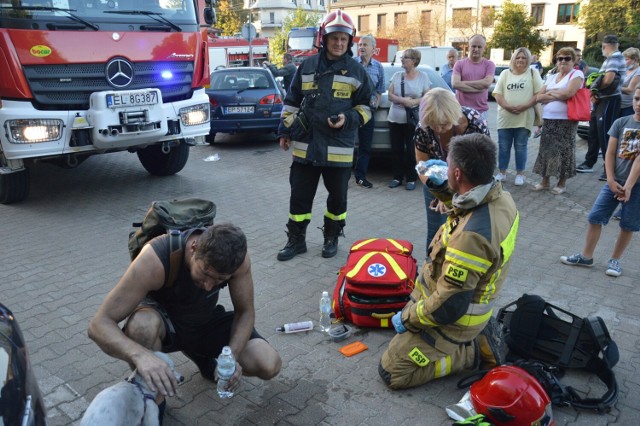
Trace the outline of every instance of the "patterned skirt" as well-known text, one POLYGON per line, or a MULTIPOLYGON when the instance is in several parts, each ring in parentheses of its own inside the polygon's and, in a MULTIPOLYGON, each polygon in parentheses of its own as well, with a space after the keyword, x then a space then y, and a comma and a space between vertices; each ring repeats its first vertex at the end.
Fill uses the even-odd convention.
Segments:
POLYGON ((533 168, 533 172, 543 177, 548 177, 552 176, 562 179, 567 179, 576 175, 575 146, 575 140, 578 124, 579 123, 575 121, 550 119, 544 119, 538 155, 535 164, 533 168))

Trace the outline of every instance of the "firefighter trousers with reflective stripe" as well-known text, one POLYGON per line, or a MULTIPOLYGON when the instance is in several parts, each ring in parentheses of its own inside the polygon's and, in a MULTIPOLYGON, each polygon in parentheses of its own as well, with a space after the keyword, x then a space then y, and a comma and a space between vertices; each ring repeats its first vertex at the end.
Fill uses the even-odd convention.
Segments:
POLYGON ((296 222, 300 222, 311 219, 311 214, 313 203, 321 175, 325 187, 328 192, 326 216, 335 221, 345 222, 347 206, 347 192, 351 171, 351 167, 322 167, 305 164, 294 161, 291 166, 289 180, 291 188, 289 218, 296 222))
POLYGON ((383 354, 381 359, 379 371, 381 376, 387 385, 393 389, 401 389, 419 386, 432 380, 450 375, 466 369, 474 369, 478 364, 478 353, 475 341, 464 344, 456 344, 447 340, 434 331, 417 333, 407 332, 396 334, 383 354))

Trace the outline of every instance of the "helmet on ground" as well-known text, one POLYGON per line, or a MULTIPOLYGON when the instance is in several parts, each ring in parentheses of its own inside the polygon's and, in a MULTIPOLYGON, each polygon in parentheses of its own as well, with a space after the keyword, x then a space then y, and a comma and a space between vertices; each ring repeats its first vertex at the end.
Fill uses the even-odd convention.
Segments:
POLYGON ((353 39, 356 33, 356 29, 352 19, 349 15, 341 10, 337 10, 330 13, 324 18, 320 27, 320 34, 323 45, 326 43, 326 35, 335 32, 343 32, 349 35, 349 51, 353 44, 353 39))
POLYGON ((550 398, 540 383, 532 375, 518 367, 506 365, 493 368, 480 380, 472 384, 470 390, 471 401, 476 413, 483 414, 498 426, 519 426, 523 425, 550 426, 556 425, 552 415, 550 398))

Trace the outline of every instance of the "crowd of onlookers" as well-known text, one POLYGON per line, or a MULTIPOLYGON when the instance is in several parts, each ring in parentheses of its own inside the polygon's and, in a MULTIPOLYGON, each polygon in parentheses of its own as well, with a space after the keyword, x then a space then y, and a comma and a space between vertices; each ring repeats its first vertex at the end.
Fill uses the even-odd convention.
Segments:
MULTIPOLYGON (((620 260, 633 232, 637 231, 640 224, 635 201, 640 195, 633 191, 637 177, 631 168, 638 149, 638 132, 633 132, 639 112, 634 110, 633 99, 640 82, 640 50, 632 46, 620 53, 617 35, 606 35, 602 43, 602 54, 605 59, 599 70, 594 70, 583 60, 580 48, 563 47, 555 53, 552 67, 543 77, 543 65, 525 46, 513 51, 508 68, 502 71, 491 94, 498 104, 497 113, 498 168, 495 181, 506 181, 513 150, 515 158, 515 187, 527 184, 526 168, 529 140, 540 138, 538 153, 531 172, 540 178, 530 186, 533 191, 561 195, 567 191, 567 181, 580 173, 591 173, 600 155, 605 163, 600 177, 613 201, 603 210, 591 214, 588 241, 594 240, 592 227, 604 226, 611 217, 620 221, 621 232, 606 271, 608 275, 617 276, 621 274, 620 260), (576 136, 579 122, 569 118, 569 103, 586 86, 590 91, 591 116, 589 122, 588 150, 583 161, 576 161, 576 136), (612 153, 613 164, 607 165, 608 144, 616 141, 618 150, 612 153), (626 119, 613 127, 618 118, 626 119)), ((457 50, 452 49, 440 69, 441 76, 451 90, 433 89, 428 77, 417 68, 421 58, 418 49, 407 49, 401 59, 402 69, 393 76, 388 90, 391 107, 388 116, 392 149, 392 178, 388 187, 395 188, 405 183, 406 190, 414 190, 418 178, 414 167, 418 162, 433 159, 446 160, 449 141, 455 136, 472 133, 489 134, 487 119, 489 87, 494 82, 495 64, 484 57, 486 41, 482 35, 475 35, 469 39, 469 56, 459 59, 457 50), (418 126, 410 122, 411 111, 420 102, 418 126)), ((447 210, 423 184, 427 221, 427 246, 446 218, 447 210)), ((594 243, 588 243, 582 254, 562 257, 563 264, 591 266, 594 243)), ((364 187, 371 188, 359 158, 356 165, 356 183, 364 187)), ((359 49, 365 64, 375 64, 367 50, 359 49)), ((366 146, 372 135, 360 132, 360 144, 366 146)), ((594 210, 602 208, 601 199, 594 206, 594 210)), ((365 42, 375 46, 375 38, 365 42)), ((378 87, 378 96, 386 88, 378 87)))

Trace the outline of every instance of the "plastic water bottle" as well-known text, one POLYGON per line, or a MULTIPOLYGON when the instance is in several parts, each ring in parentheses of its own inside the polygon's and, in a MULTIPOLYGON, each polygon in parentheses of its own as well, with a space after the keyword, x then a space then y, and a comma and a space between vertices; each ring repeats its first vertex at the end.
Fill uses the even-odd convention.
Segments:
POLYGON ((233 375, 235 371, 235 359, 229 346, 224 346, 217 360, 217 367, 216 367, 218 375, 217 390, 219 397, 223 399, 230 398, 234 395, 233 392, 227 390, 226 387, 230 379, 233 375))
POLYGON ((448 167, 445 165, 432 165, 428 167, 426 165, 426 161, 420 161, 415 168, 418 174, 424 176, 431 178, 435 181, 439 181, 443 182, 448 180, 448 167))
POLYGON ((320 310, 320 320, 319 322, 321 332, 329 333, 331 326, 331 300, 329 296, 327 291, 323 291, 322 296, 320 300, 319 306, 320 310))

